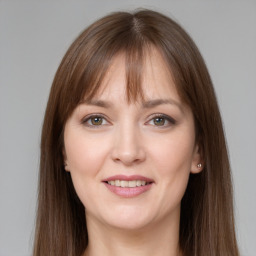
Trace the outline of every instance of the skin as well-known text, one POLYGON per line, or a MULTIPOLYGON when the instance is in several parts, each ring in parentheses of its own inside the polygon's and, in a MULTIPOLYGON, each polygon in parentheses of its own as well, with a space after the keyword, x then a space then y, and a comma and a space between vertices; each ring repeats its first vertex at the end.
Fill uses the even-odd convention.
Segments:
POLYGON ((123 55, 118 55, 114 60, 105 78, 100 91, 91 102, 86 101, 77 107, 65 125, 64 136, 66 170, 70 172, 74 186, 79 197, 86 209, 86 217, 89 239, 89 243, 84 255, 90 256, 103 255, 115 256, 120 255, 148 255, 175 256, 180 255, 179 248, 179 233, 180 203, 185 191, 190 173, 196 173, 202 170, 197 165, 202 163, 198 146, 195 140, 195 129, 193 115, 190 109, 183 103, 179 97, 171 75, 165 63, 159 53, 153 49, 147 57, 144 69, 142 86, 146 103, 158 99, 171 101, 156 105, 152 104, 145 106, 145 102, 139 101, 128 104, 126 98, 125 64, 123 55), (120 174, 125 175, 141 175, 149 178, 154 181, 149 190, 135 197, 127 198, 119 196, 110 191, 102 181, 111 176, 120 174), (89 118, 92 114, 97 116, 102 115, 95 126, 95 120, 89 118), (99 106, 94 103, 99 100, 104 102, 105 106, 99 106), (170 117, 170 121, 164 117, 157 118, 159 114, 170 117))

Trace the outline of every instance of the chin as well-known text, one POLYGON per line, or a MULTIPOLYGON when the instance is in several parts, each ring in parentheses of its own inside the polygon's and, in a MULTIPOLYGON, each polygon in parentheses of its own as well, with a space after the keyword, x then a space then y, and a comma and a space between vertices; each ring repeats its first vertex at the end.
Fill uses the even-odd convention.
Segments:
POLYGON ((122 219, 110 221, 109 220, 108 225, 114 228, 123 230, 128 231, 137 231, 149 226, 151 222, 144 219, 136 220, 129 218, 131 219, 122 219))
POLYGON ((134 231, 137 230, 141 229, 151 224, 153 219, 153 216, 152 211, 146 210, 139 207, 123 206, 122 208, 121 206, 114 209, 104 215, 103 220, 107 225, 117 228, 121 229, 134 231))

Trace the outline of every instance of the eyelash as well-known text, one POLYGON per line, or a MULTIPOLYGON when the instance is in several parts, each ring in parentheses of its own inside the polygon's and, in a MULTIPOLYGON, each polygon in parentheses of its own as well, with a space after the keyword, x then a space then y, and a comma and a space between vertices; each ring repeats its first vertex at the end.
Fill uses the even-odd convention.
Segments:
POLYGON ((160 118, 158 119, 163 119, 165 121, 164 125, 156 126, 158 125, 153 124, 151 125, 158 127, 164 128, 165 127, 169 127, 170 125, 174 125, 176 124, 176 120, 175 120, 171 117, 167 115, 163 114, 155 114, 151 116, 149 121, 146 123, 149 123, 153 121, 153 123, 155 119, 160 118), (166 125, 166 120, 169 123, 167 124, 166 125))
POLYGON ((107 125, 105 124, 95 125, 87 123, 91 120, 91 122, 93 118, 101 118, 101 119, 106 121, 104 122, 108 122, 105 116, 101 114, 93 114, 88 116, 87 116, 82 120, 82 124, 83 124, 89 127, 97 128, 103 125, 107 125))
MULTIPOLYGON (((164 124, 159 126, 154 124, 152 124, 153 126, 162 128, 167 127, 171 125, 175 125, 176 124, 176 120, 175 120, 171 117, 167 115, 163 114, 155 114, 150 116, 150 120, 146 122, 146 124, 150 124, 150 122, 151 122, 158 118, 164 120, 164 124), (166 120, 169 123, 167 124, 166 125, 166 120)), ((100 123, 99 125, 94 125, 91 123, 92 124, 87 123, 94 118, 100 118, 104 121, 101 122, 108 122, 105 116, 101 114, 93 114, 84 118, 81 123, 89 127, 94 128, 99 128, 99 127, 107 124, 103 123, 105 124, 100 123)))

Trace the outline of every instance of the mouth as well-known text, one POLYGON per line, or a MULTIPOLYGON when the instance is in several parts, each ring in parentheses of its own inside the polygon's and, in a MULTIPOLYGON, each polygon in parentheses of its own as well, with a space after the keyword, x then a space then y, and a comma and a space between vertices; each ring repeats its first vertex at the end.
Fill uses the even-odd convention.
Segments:
POLYGON ((109 184, 109 185, 118 187, 127 188, 132 188, 144 186, 148 185, 154 182, 148 182, 144 180, 133 180, 129 181, 125 180, 112 180, 110 181, 105 181, 105 183, 109 184))
POLYGON ((110 191, 119 196, 128 198, 137 196, 151 189, 152 185, 154 182, 152 179, 145 177, 137 175, 129 176, 121 175, 118 175, 107 178, 106 180, 103 180, 103 182, 110 191))

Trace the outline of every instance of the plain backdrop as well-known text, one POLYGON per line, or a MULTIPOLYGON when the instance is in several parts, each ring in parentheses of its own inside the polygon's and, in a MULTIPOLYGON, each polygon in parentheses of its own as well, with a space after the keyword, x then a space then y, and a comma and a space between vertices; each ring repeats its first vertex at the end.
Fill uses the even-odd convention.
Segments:
POLYGON ((42 122, 49 91, 55 72, 62 57, 70 44, 83 29, 98 18, 110 12, 121 10, 132 10, 139 7, 150 8, 164 13, 170 16, 180 23, 189 33, 196 42, 204 57, 214 83, 222 115, 228 143, 235 190, 235 207, 239 245, 243 256, 256 256, 256 92, 256 1, 230 1, 184 0, 180 1, 164 0, 123 0, 47 1, 0 0, 0 256, 24 256, 31 255, 32 250, 36 203, 40 136, 42 122))

